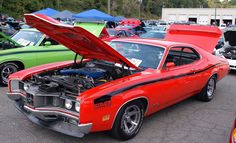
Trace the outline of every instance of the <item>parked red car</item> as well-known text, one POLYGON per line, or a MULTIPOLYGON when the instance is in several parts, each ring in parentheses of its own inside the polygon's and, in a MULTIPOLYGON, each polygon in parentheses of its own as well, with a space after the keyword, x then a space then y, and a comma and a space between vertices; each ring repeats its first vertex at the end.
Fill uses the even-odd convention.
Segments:
POLYGON ((230 137, 229 143, 236 143, 236 118, 231 132, 230 137))
POLYGON ((109 42, 110 42, 110 41, 115 39, 117 38, 121 38, 130 37, 137 38, 139 37, 130 31, 131 30, 125 29, 121 29, 115 28, 117 29, 113 28, 107 28, 106 31, 108 32, 108 36, 101 39, 104 41, 109 42))
POLYGON ((117 26, 116 29, 125 29, 129 31, 130 31, 136 35, 140 35, 141 34, 146 33, 146 31, 143 27, 145 26, 140 20, 132 18, 127 18, 129 19, 125 19, 120 22, 120 25, 117 26))
POLYGON ((90 132, 105 131, 110 130, 113 137, 122 140, 127 140, 132 138, 138 133, 142 126, 144 117, 183 100, 194 95, 200 100, 205 101, 209 101, 213 99, 217 82, 227 75, 229 70, 229 65, 226 59, 215 56, 203 49, 213 50, 221 33, 219 29, 214 27, 190 26, 181 26, 171 27, 167 35, 168 40, 180 40, 181 36, 183 42, 193 42, 192 44, 175 42, 153 40, 147 39, 117 39, 111 42, 110 46, 101 40, 80 27, 75 27, 61 24, 51 18, 41 15, 29 14, 25 16, 27 23, 83 57, 80 62, 76 62, 76 57, 74 62, 63 62, 44 65, 24 70, 11 75, 9 79, 9 98, 16 101, 17 108, 21 111, 33 122, 37 124, 65 134, 74 136, 81 137, 90 132), (202 42, 207 40, 208 43, 202 42))

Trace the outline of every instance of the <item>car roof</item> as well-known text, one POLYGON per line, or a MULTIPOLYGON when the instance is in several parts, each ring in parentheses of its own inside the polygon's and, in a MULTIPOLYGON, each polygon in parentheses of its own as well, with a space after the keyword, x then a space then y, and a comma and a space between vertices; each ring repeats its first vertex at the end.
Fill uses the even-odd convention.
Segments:
POLYGON ((141 44, 154 45, 163 47, 168 48, 172 47, 173 46, 182 46, 195 47, 197 47, 191 44, 176 42, 167 41, 163 40, 151 39, 133 38, 118 38, 120 39, 115 39, 111 41, 124 42, 138 43, 141 44))
POLYGON ((120 30, 127 31, 131 31, 127 28, 119 27, 121 28, 115 28, 115 30, 120 31, 120 30))
POLYGON ((153 30, 151 30, 146 33, 150 32, 161 33, 168 33, 165 31, 153 30))
POLYGON ((37 29, 33 28, 24 28, 26 29, 22 29, 20 30, 29 31, 35 31, 39 32, 37 29))

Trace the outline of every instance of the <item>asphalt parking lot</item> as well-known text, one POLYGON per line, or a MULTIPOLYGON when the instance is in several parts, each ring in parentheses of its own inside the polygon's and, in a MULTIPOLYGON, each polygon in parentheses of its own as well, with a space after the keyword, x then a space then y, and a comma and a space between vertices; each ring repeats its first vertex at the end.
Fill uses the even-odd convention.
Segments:
MULTIPOLYGON (((170 107, 146 118, 142 128, 139 134, 133 139, 126 142, 131 143, 224 143, 228 142, 229 133, 236 115, 236 72, 231 72, 228 76, 217 84, 216 96, 213 101, 206 103, 198 101, 193 98, 188 99, 180 103, 170 107)), ((0 98, 0 143, 73 143, 107 143, 118 142, 105 133, 96 133, 90 134, 81 139, 68 136, 40 127, 28 121, 25 116, 15 109, 13 102, 9 100, 5 94, 7 88, 0 88, 1 95, 0 98)))

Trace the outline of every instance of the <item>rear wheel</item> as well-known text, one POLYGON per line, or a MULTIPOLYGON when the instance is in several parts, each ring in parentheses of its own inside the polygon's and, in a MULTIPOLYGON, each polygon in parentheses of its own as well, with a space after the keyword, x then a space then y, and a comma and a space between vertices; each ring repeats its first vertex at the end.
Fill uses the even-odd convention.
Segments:
POLYGON ((8 78, 10 74, 17 72, 19 70, 19 66, 14 63, 10 62, 6 63, 5 63, 1 65, 0 66, 0 85, 2 86, 6 86, 8 82, 8 78))
POLYGON ((142 125, 144 116, 144 107, 141 101, 137 100, 136 101, 132 101, 123 106, 119 112, 115 120, 115 122, 112 129, 111 134, 114 138, 116 138, 120 140, 127 140, 132 138, 136 136, 136 135, 139 131, 142 125))
POLYGON ((212 100, 214 97, 216 86, 216 77, 214 74, 208 81, 206 85, 202 90, 197 96, 197 97, 199 100, 207 102, 212 100))

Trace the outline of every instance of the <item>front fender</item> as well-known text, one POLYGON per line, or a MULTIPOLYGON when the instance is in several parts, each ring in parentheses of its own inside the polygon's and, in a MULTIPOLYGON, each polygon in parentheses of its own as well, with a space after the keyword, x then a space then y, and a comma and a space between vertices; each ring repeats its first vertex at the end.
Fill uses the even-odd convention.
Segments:
MULTIPOLYGON (((95 99, 93 100, 90 99, 89 101, 82 101, 80 115, 80 119, 81 123, 86 123, 90 122, 93 123, 92 132, 109 130, 112 129, 114 123, 117 115, 121 108, 127 103, 137 99, 143 98, 147 100, 148 103, 149 101, 149 100, 147 96, 144 96, 144 92, 143 90, 135 89, 136 90, 131 90, 127 92, 114 95, 108 100, 104 102, 96 103, 94 103, 95 99)), ((147 108, 146 112, 148 110, 147 108)))

